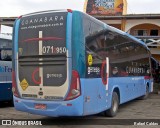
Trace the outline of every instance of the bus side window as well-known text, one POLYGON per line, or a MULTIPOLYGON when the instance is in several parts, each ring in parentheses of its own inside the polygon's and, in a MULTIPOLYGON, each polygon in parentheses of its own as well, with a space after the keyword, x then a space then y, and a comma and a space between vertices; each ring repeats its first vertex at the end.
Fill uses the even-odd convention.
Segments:
POLYGON ((2 60, 9 61, 11 60, 12 52, 11 50, 1 50, 1 57, 0 57, 2 60))
POLYGON ((129 76, 127 75, 129 74, 125 71, 127 70, 122 68, 120 72, 120 76, 123 77, 129 76))

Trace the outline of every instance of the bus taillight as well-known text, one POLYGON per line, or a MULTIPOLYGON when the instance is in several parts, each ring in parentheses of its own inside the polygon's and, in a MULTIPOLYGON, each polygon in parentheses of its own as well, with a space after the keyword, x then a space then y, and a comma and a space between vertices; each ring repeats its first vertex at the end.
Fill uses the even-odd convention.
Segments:
POLYGON ((146 80, 151 79, 151 77, 149 76, 144 76, 145 81, 146 80))
POLYGON ((12 71, 12 91, 14 96, 19 97, 20 97, 16 86, 16 80, 15 73, 16 72, 12 71))
POLYGON ((67 9, 68 12, 72 13, 73 11, 71 9, 67 9))
POLYGON ((23 16, 19 16, 18 19, 21 19, 22 17, 23 16))
POLYGON ((81 95, 80 79, 79 75, 77 71, 73 70, 72 73, 72 79, 71 84, 68 95, 67 96, 65 100, 71 100, 76 98, 81 95))

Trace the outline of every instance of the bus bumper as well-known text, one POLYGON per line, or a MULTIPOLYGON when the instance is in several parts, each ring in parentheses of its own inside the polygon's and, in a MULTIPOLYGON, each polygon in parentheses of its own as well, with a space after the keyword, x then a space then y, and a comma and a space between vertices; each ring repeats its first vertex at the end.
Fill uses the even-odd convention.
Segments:
POLYGON ((73 100, 67 101, 39 101, 23 99, 18 98, 14 96, 14 103, 15 109, 21 111, 30 113, 40 115, 55 117, 62 116, 82 116, 83 114, 83 97, 81 96, 73 100), (35 109, 35 105, 38 104, 42 104, 46 105, 46 108, 44 109, 35 109))

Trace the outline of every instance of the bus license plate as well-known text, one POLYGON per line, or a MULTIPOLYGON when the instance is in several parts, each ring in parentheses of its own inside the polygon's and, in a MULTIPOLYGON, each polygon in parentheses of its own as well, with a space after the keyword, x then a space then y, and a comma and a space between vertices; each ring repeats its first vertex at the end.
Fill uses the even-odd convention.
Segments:
POLYGON ((43 110, 47 108, 46 104, 35 104, 35 109, 43 109, 43 110))

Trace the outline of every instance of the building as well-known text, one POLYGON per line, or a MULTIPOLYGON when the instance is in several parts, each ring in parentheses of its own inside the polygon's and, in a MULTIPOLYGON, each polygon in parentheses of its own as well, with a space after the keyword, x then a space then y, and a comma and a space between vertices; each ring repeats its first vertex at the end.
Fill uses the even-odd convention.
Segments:
MULTIPOLYGON (((14 22, 15 21, 16 17, 0 17, 0 28, 1 28, 1 25, 6 25, 6 26, 13 26, 14 22)), ((0 30, 1 30, 1 29, 0 30)))
MULTIPOLYGON (((86 0, 84 6, 84 12, 85 12, 104 22, 108 24, 124 31, 144 41, 150 49, 152 54, 154 58, 160 62, 160 18, 160 14, 127 14, 127 1, 125 0, 86 0)), ((3 24, 1 25, 13 26, 14 20, 15 22, 16 17, 0 17, 0 25, 3 24)))
POLYGON ((89 14, 102 21, 108 24, 124 31, 144 41, 150 49, 152 54, 154 58, 160 62, 160 18, 160 14, 127 14, 127 4, 126 0, 86 0, 85 2, 84 11, 89 14))

